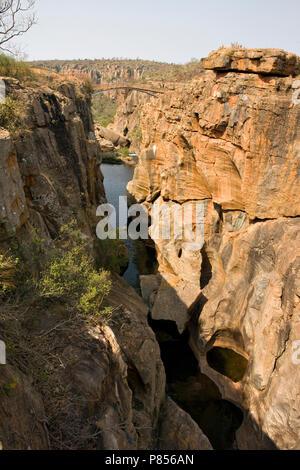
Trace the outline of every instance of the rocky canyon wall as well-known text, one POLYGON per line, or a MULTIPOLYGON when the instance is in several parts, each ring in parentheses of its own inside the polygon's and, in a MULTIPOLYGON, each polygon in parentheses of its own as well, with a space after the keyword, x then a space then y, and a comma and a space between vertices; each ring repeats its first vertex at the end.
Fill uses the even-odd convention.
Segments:
POLYGON ((99 167, 101 156, 94 134, 94 127, 89 107, 89 99, 83 95, 72 84, 60 83, 55 90, 45 87, 22 87, 15 79, 5 79, 8 95, 13 97, 19 108, 24 108, 20 128, 13 131, 2 129, 1 136, 1 199, 0 230, 2 242, 23 231, 28 233, 33 227, 50 239, 56 235, 61 225, 73 216, 77 218, 88 233, 95 218, 95 208, 99 202, 105 200, 102 177, 99 167))
MULTIPOLYGON (((296 92, 299 87, 300 58, 279 50, 249 50, 233 48, 223 48, 202 61, 205 73, 191 82, 177 85, 176 90, 146 104, 141 112, 142 150, 134 178, 127 188, 139 203, 158 205, 163 202, 181 208, 193 200, 204 207, 204 239, 196 252, 190 250, 185 239, 155 240, 160 269, 159 276, 142 279, 142 289, 151 308, 153 319, 175 321, 180 332, 188 328, 191 334, 190 342, 202 371, 217 384, 224 398, 239 406, 244 414, 244 421, 236 436, 237 447, 241 449, 299 449, 299 389, 300 367, 295 359, 295 347, 300 338, 299 268, 300 258, 300 196, 299 183, 300 107, 296 92)), ((150 235, 158 227, 151 226, 150 235)))
MULTIPOLYGON (((194 77, 202 73, 202 67, 200 62, 195 61, 182 65, 140 60, 115 59, 103 60, 81 60, 75 61, 69 60, 36 61, 31 64, 35 67, 51 70, 55 72, 69 76, 73 76, 86 77, 90 79, 93 85, 108 84, 112 85, 123 83, 146 85, 144 84, 150 84, 154 87, 160 87, 165 86, 173 89, 176 83, 189 81, 194 77)), ((154 99, 149 95, 135 91, 125 90, 112 90, 104 92, 104 96, 108 97, 118 104, 118 109, 115 118, 114 123, 107 126, 111 129, 130 140, 132 152, 139 152, 141 140, 140 115, 140 110, 144 104, 154 99)))
MULTIPOLYGON (((77 314, 55 299, 46 303, 35 297, 33 292, 19 293, 17 299, 12 297, 4 302, 0 298, 0 338, 7 343, 7 365, 0 365, 0 447, 4 449, 141 449, 154 448, 158 439, 160 410, 165 400, 165 374, 155 336, 147 323, 148 308, 135 292, 116 275, 113 280, 110 303, 114 308, 115 320, 111 328, 96 321, 89 324, 81 321, 77 314)), ((23 86, 16 79, 4 78, 8 96, 18 104, 19 122, 17 128, 11 128, 12 116, 0 136, 0 254, 5 254, 9 250, 19 250, 30 277, 34 276, 36 265, 44 265, 56 243, 61 227, 72 219, 77 221, 81 238, 93 246, 96 223, 96 207, 106 200, 100 168, 101 154, 94 133, 94 126, 90 109, 90 99, 83 86, 65 82, 62 78, 50 88, 47 84, 38 82, 29 86, 23 86)))
POLYGON ((94 61, 85 60, 81 61, 50 61, 34 62, 33 64, 36 66, 46 67, 55 71, 61 74, 70 74, 81 75, 83 74, 89 77, 95 84, 119 82, 140 80, 148 69, 147 65, 143 65, 142 61, 125 61, 112 60, 94 61))

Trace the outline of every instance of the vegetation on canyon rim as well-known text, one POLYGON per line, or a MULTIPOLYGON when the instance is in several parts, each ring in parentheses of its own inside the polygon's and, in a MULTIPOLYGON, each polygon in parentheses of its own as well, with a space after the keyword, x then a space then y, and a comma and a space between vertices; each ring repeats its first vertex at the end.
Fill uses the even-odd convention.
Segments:
MULTIPOLYGON (((59 236, 55 242, 54 247, 49 251, 42 248, 44 241, 32 236, 32 245, 31 249, 34 266, 30 266, 27 261, 22 255, 22 247, 18 246, 17 251, 11 248, 5 253, 0 253, 0 290, 2 302, 11 302, 15 298, 25 295, 26 301, 36 301, 40 298, 41 302, 45 299, 49 299, 53 302, 59 301, 64 303, 67 309, 76 309, 79 315, 84 315, 91 318, 97 319, 104 324, 109 318, 111 310, 108 306, 104 306, 104 302, 111 289, 110 271, 103 269, 103 264, 96 269, 93 257, 90 253, 86 238, 78 229, 74 220, 69 223, 61 227, 59 236), (36 269, 38 264, 42 264, 42 268, 36 269)), ((112 264, 107 261, 106 264, 109 269, 114 270, 112 264)))
POLYGON ((0 54, 0 76, 6 77, 10 77, 18 79, 21 83, 26 84, 31 82, 34 78, 34 73, 30 66, 26 63, 4 54, 0 54))
MULTIPOLYGON (((141 69, 142 73, 141 77, 135 79, 130 76, 130 82, 143 83, 147 83, 147 81, 158 81, 163 82, 182 81, 189 80, 198 75, 202 68, 199 60, 194 58, 185 64, 181 64, 167 63, 138 59, 115 58, 111 59, 91 60, 60 60, 38 61, 32 62, 33 66, 46 68, 64 73, 69 69, 76 69, 78 73, 87 72, 92 69, 100 72, 110 67, 117 69, 122 68, 141 69)), ((117 77, 113 76, 107 79, 107 83, 113 83, 117 81, 117 77)))
POLYGON ((13 137, 21 127, 25 120, 23 120, 26 110, 26 105, 20 101, 17 97, 13 96, 7 96, 6 100, 4 104, 0 104, 0 126, 6 129, 10 132, 13 137))
MULTIPOLYGON (((0 253, 0 320, 1 338, 5 343, 10 365, 31 376, 35 389, 41 393, 44 399, 50 438, 54 447, 63 434, 73 448, 83 442, 80 429, 76 430, 70 424, 70 420, 75 418, 68 415, 70 409, 75 406, 73 393, 66 387, 60 375, 61 357, 65 348, 66 335, 71 344, 87 340, 89 328, 101 328, 111 320, 114 309, 107 304, 106 299, 112 287, 110 272, 102 267, 96 268, 88 237, 82 234, 74 220, 60 228, 59 235, 50 249, 45 241, 32 230, 30 246, 26 247, 16 239, 12 239, 8 248, 0 253), (47 316, 51 327, 34 328, 33 324, 42 325, 47 316), (31 260, 27 259, 29 249, 31 260), (74 438, 77 431, 78 437, 74 438)), ((0 387, 8 398, 21 387, 17 378, 11 383, 0 381, 0 387)))
POLYGON ((57 240, 55 249, 51 253, 46 267, 41 273, 40 277, 35 284, 41 296, 48 298, 61 299, 76 306, 81 313, 98 317, 103 321, 110 313, 109 306, 103 309, 102 306, 104 300, 110 292, 111 284, 109 273, 101 268, 98 271, 94 266, 93 256, 89 255, 87 243, 81 233, 76 227, 75 220, 70 223, 61 227, 59 240, 57 240))
MULTIPOLYGON (((13 92, 6 97, 5 103, 0 104, 0 126, 8 130, 13 135, 24 123, 23 119, 26 111, 26 106, 13 92)), ((15 78, 24 86, 32 84, 34 80, 35 76, 28 64, 17 60, 4 54, 0 54, 0 76, 4 77, 15 78)))
POLYGON ((126 269, 128 265, 129 261, 129 253, 124 241, 118 238, 116 239, 111 239, 101 240, 97 239, 96 243, 97 255, 96 260, 97 266, 101 266, 105 269, 107 269, 118 274, 122 274, 126 269))
POLYGON ((113 165, 120 165, 124 163, 130 163, 134 161, 132 156, 129 156, 131 152, 129 148, 125 147, 121 147, 121 148, 106 154, 104 152, 102 159, 102 163, 113 165))

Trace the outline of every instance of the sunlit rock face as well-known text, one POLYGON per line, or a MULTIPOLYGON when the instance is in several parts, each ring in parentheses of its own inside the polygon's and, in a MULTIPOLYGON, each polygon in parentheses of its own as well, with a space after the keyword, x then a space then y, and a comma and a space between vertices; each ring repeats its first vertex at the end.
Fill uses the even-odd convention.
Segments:
MULTIPOLYGON (((157 448, 155 437, 158 433, 160 411, 165 399, 165 373, 155 336, 147 322, 148 308, 139 295, 115 274, 109 300, 115 315, 112 328, 103 326, 97 321, 80 325, 78 311, 70 312, 64 303, 53 298, 46 306, 32 288, 32 300, 20 299, 8 305, 0 300, 0 338, 6 340, 6 334, 12 349, 7 348, 7 365, 1 365, 0 384, 0 449, 13 450, 74 449, 131 450, 157 448), (44 371, 43 357, 36 345, 49 344, 60 362, 60 366, 51 365, 49 370, 58 374, 59 387, 54 387, 53 382, 44 371), (15 324, 21 339, 19 344, 7 326, 10 322, 15 324), (38 358, 38 368, 28 360, 28 349, 38 358), (42 384, 32 378, 41 372, 42 384), (17 350, 17 361, 11 352, 15 343, 17 350), (8 307, 13 313, 13 321, 8 318, 8 307), (58 394, 64 399, 57 406, 58 394), (77 331, 74 337, 71 332, 72 327, 77 331), (67 323, 70 328, 59 328, 67 323)), ((19 241, 27 272, 34 271, 34 262, 47 263, 41 255, 50 256, 62 226, 76 218, 81 235, 93 254, 93 243, 96 237, 96 207, 106 201, 100 164, 102 156, 95 137, 89 97, 72 83, 64 81, 53 89, 47 86, 24 87, 17 80, 5 79, 8 91, 24 104, 24 119, 18 133, 12 136, 6 129, 0 129, 0 253, 5 253, 19 241), (38 256, 33 250, 34 240, 40 240, 44 250, 38 256)))
POLYGON ((293 75, 294 76, 300 73, 300 58, 294 54, 278 49, 252 49, 248 50, 234 46, 230 48, 222 48, 217 51, 213 51, 209 56, 209 57, 202 60, 202 65, 204 69, 211 69, 225 71, 231 70, 240 72, 257 73, 266 75, 285 76, 293 75))
POLYGON ((24 121, 13 138, 4 128, 0 133, 1 158, 0 163, 0 192, 1 196, 0 227, 0 240, 8 240, 26 225, 26 232, 30 227, 42 232, 46 238, 54 237, 58 233, 60 225, 74 216, 74 208, 77 207, 77 219, 86 232, 90 234, 91 224, 95 219, 95 211, 98 203, 105 200, 102 176, 99 166, 101 159, 100 149, 93 133, 94 126, 90 109, 90 101, 88 96, 78 96, 79 90, 71 83, 63 82, 54 90, 45 86, 29 88, 23 87, 15 79, 5 79, 7 91, 24 105, 24 121))
POLYGON ((299 449, 299 369, 295 348, 300 337, 299 316, 300 202, 299 178, 300 106, 295 98, 300 71, 298 57, 278 50, 247 50, 230 48, 217 51, 203 61, 204 72, 190 83, 177 85, 177 89, 144 106, 142 114, 143 148, 133 181, 127 187, 136 200, 148 206, 159 201, 183 205, 192 200, 205 204, 204 239, 197 252, 189 253, 183 249, 185 240, 155 240, 160 267, 161 285, 152 292, 151 305, 154 318, 175 320, 180 332, 188 325, 191 331, 191 343, 202 370, 216 382, 225 398, 239 405, 244 412, 244 422, 237 434, 237 446, 242 449, 274 448, 299 449), (211 365, 212 349, 230 351, 218 359, 224 362, 217 370, 211 365), (239 366, 238 355, 245 361, 242 374, 220 373, 239 366), (169 302, 165 299, 167 291, 172 292, 169 302))
POLYGON ((130 141, 130 150, 139 153, 141 144, 142 134, 140 123, 140 108, 146 103, 150 101, 156 101, 156 98, 148 94, 142 93, 136 91, 124 90, 122 93, 118 92, 116 98, 119 104, 114 120, 114 123, 109 126, 114 130, 122 135, 126 136, 130 141))
POLYGON ((19 227, 24 223, 25 223, 28 217, 28 209, 26 206, 26 202, 22 179, 20 173, 17 160, 16 153, 8 132, 4 129, 0 131, 0 201, 0 240, 5 238, 10 235, 14 235, 19 227))

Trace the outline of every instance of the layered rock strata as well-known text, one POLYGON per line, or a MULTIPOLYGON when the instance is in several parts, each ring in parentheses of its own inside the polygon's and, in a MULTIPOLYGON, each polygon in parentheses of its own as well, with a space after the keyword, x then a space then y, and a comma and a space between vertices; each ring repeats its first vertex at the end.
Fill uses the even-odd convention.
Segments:
MULTIPOLYGON (((263 449, 268 448, 299 449, 299 368, 296 349, 299 339, 299 313, 300 205, 299 178, 300 109, 297 91, 299 84, 299 57, 277 50, 249 50, 234 48, 224 48, 211 54, 202 64, 207 71, 190 83, 181 85, 175 90, 144 106, 141 119, 143 140, 140 160, 128 189, 137 201, 152 209, 159 204, 172 205, 175 212, 193 201, 203 206, 204 215, 203 236, 198 239, 199 247, 195 252, 188 249, 187 239, 174 238, 168 239, 155 238, 160 270, 159 277, 141 281, 154 318, 175 321, 179 330, 190 329, 192 346, 202 371, 214 380, 222 392, 223 398, 236 404, 244 411, 244 421, 235 439, 240 449, 263 449)), ((151 226, 150 235, 158 228, 151 226)))
MULTIPOLYGON (((0 337, 7 340, 7 365, 0 365, 0 446, 4 449, 139 449, 156 448, 160 410, 165 400, 165 374, 155 336, 147 324, 148 308, 133 290, 117 276, 114 280, 111 296, 116 318, 111 328, 92 324, 85 325, 59 302, 51 301, 47 303, 32 299, 18 299, 17 303, 0 305, 0 337), (10 323, 17 330, 20 343, 16 344, 10 337, 10 323), (44 363, 43 350, 50 347, 52 364, 44 363)), ((21 247, 25 262, 34 269, 34 262, 44 263, 42 252, 53 248, 62 225, 75 218, 84 237, 92 247, 95 236, 97 205, 106 201, 100 168, 101 154, 94 132, 94 126, 90 109, 91 101, 84 89, 60 80, 55 88, 38 84, 26 88, 13 79, 5 78, 8 96, 24 108, 19 127, 10 132, 2 128, 0 136, 0 249, 5 253, 12 245, 21 247), (43 247, 38 260, 34 245, 38 251, 41 243, 43 247)))

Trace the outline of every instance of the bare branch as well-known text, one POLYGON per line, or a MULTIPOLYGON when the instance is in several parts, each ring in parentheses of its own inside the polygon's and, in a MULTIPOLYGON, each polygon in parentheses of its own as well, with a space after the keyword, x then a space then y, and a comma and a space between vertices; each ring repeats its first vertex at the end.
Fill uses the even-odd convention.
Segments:
POLYGON ((24 34, 36 23, 36 17, 33 11, 35 4, 35 0, 0 0, 0 51, 11 53, 12 48, 7 47, 7 43, 24 34))

